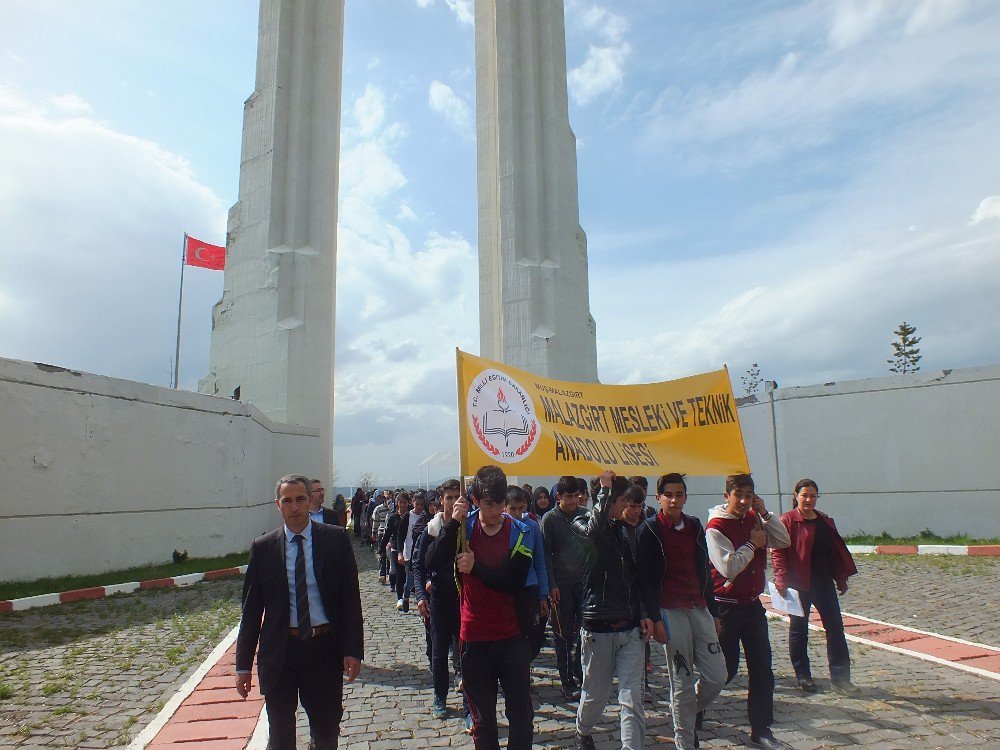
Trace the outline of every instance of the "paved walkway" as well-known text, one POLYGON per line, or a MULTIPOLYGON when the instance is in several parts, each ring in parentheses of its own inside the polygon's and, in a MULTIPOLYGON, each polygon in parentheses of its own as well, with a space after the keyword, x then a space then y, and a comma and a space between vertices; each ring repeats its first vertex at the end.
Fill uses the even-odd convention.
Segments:
MULTIPOLYGON (((65 747, 106 748, 127 744, 236 622, 240 581, 236 579, 0 616, 0 747, 22 750, 65 747)), ((851 745, 904 748, 1000 747, 1000 682, 852 642, 855 681, 864 688, 860 699, 845 699, 827 689, 823 634, 812 632, 810 649, 822 693, 809 697, 796 690, 787 657, 787 625, 779 621, 771 623, 777 686, 777 736, 800 750, 851 745)), ((397 613, 388 591, 378 585, 370 548, 358 549, 366 620, 368 658, 358 683, 347 687, 343 747, 373 750, 418 747, 472 747, 454 698, 452 715, 441 722, 430 717, 431 689, 419 616, 397 613)), ((854 578, 843 607, 859 614, 1000 646, 997 618, 981 608, 962 608, 963 602, 989 602, 1000 565, 996 558, 859 558, 860 575, 854 578)), ((533 671, 536 712, 536 747, 573 748, 573 708, 559 701, 552 651, 544 649, 533 671)), ((744 673, 711 709, 702 736, 704 748, 743 747, 746 740, 744 673)), ((654 650, 653 687, 659 702, 648 707, 649 747, 672 745, 663 654, 654 650)), ((211 701, 228 701, 231 665, 224 660, 214 669, 211 701)), ((616 708, 610 707, 597 741, 602 749, 616 748, 616 708)), ((246 705, 235 719, 250 720, 255 709, 246 705)), ((187 747, 209 750, 209 743, 190 743, 187 747)), ((197 718, 202 708, 185 709, 197 718)))
POLYGON ((127 744, 136 733, 153 719, 162 706, 238 620, 241 578, 174 589, 148 591, 96 601, 86 601, 0 615, 0 747, 33 750, 44 748, 108 748, 127 744))

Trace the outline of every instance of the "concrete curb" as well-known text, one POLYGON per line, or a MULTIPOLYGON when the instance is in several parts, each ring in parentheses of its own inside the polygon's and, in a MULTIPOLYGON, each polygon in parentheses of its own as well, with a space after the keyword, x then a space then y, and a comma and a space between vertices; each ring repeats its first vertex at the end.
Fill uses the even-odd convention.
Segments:
POLYGON ((1000 545, 848 545, 848 550, 853 554, 923 555, 1000 556, 1000 545))
POLYGON ((25 610, 33 608, 85 600, 105 598, 118 593, 131 593, 137 590, 144 590, 156 588, 167 588, 190 585, 205 580, 215 580, 244 575, 247 565, 236 567, 183 575, 174 577, 88 588, 21 598, 17 599, 0 601, 0 613, 25 610))

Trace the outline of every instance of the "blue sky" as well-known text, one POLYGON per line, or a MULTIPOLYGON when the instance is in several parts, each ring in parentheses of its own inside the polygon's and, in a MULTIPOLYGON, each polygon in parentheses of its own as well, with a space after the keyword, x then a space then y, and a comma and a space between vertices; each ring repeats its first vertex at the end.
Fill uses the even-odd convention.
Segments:
MULTIPOLYGON (((1000 6, 988 0, 701 3, 654 0, 566 0, 571 125, 578 139, 581 222, 589 237, 592 311, 598 325, 599 372, 604 383, 671 379, 727 364, 735 379, 757 361, 765 377, 787 386, 885 375, 891 331, 904 319, 919 326, 926 370, 1000 363, 1000 6)), ((0 35, 0 224, 5 242, 0 269, 0 355, 167 385, 173 352, 181 235, 186 231, 212 243, 223 241, 227 209, 236 201, 243 102, 253 91, 258 5, 250 1, 2 0, 0 35)), ((365 469, 399 481, 415 480, 419 461, 432 452, 456 450, 453 347, 477 352, 474 44, 470 0, 348 0, 346 14, 339 268, 336 458, 345 484, 365 469)), ((211 306, 221 294, 221 273, 187 269, 181 384, 192 389, 207 369, 211 306)), ((442 463, 431 476, 455 471, 442 463)))

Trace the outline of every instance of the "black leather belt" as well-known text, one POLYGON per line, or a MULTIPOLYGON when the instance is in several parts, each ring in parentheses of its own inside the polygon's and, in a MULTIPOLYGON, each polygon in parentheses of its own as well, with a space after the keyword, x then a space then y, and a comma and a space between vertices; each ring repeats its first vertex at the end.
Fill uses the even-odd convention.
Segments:
MULTIPOLYGON (((325 623, 311 628, 308 637, 310 638, 331 633, 331 627, 329 623, 325 623)), ((296 638, 300 637, 300 630, 294 626, 289 629, 289 635, 296 638)))

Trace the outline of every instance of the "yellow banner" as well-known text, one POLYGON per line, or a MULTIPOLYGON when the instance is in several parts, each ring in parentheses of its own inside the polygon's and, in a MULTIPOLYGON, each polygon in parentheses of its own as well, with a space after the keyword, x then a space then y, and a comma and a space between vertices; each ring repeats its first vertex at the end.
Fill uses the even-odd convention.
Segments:
POLYGON ((457 361, 461 470, 464 476, 473 474, 480 466, 492 463, 517 476, 594 475, 609 467, 620 475, 653 475, 674 471, 689 475, 706 476, 748 472, 748 463, 729 378, 726 369, 661 383, 618 386, 550 380, 457 350, 457 361))

